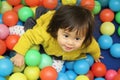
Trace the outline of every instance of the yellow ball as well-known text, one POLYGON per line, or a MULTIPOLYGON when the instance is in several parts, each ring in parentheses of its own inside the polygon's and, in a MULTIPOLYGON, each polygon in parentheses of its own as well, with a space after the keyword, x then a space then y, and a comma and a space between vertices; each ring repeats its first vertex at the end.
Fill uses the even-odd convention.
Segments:
POLYGON ((23 73, 17 72, 18 73, 13 73, 9 78, 9 80, 27 80, 27 78, 23 73))
POLYGON ((20 67, 14 66, 13 72, 22 72, 24 70, 25 66, 26 65, 24 65, 20 67))
POLYGON ((115 25, 111 22, 105 22, 101 24, 100 28, 100 32, 105 35, 112 35, 115 31, 115 25))
POLYGON ((39 67, 35 67, 29 66, 25 68, 24 73, 26 76, 28 80, 37 80, 38 79, 40 74, 40 70, 39 67))
POLYGON ((90 79, 86 76, 84 75, 80 75, 78 76, 77 76, 75 80, 88 80, 90 79))
POLYGON ((4 56, 0 56, 0 59, 4 58, 4 56))
POLYGON ((76 5, 77 1, 78 0, 62 0, 62 4, 65 5, 76 5))

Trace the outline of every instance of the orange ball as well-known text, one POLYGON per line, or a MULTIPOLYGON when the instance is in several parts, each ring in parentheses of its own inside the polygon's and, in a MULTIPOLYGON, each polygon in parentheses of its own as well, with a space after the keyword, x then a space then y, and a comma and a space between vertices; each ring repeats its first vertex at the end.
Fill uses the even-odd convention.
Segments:
POLYGON ((20 37, 21 36, 15 35, 10 35, 6 38, 5 42, 8 49, 12 50, 15 45, 18 41, 20 37))
POLYGON ((92 71, 90 69, 87 74, 85 74, 89 79, 90 80, 94 80, 94 75, 92 71))
POLYGON ((18 12, 18 10, 24 6, 21 4, 18 5, 13 7, 13 12, 14 10, 17 14, 18 12))
POLYGON ((113 21, 114 17, 114 12, 110 9, 106 9, 108 8, 104 9, 100 12, 100 20, 103 22, 109 22, 113 21))
POLYGON ((105 76, 107 70, 106 66, 102 63, 101 62, 97 62, 95 63, 91 66, 91 70, 93 73, 95 77, 101 77, 105 76))
POLYGON ((4 24, 8 26, 12 26, 16 25, 18 21, 18 17, 17 13, 11 10, 10 11, 6 11, 3 15, 2 19, 4 24))
POLYGON ((4 41, 0 39, 0 55, 3 55, 6 51, 6 45, 4 41))
POLYGON ((45 67, 41 70, 40 75, 41 80, 57 80, 58 73, 57 72, 52 66, 48 66, 46 67, 45 67))
POLYGON ((40 1, 41 0, 25 0, 26 4, 31 7, 34 7, 39 5, 40 1))
POLYGON ((19 4, 20 4, 21 0, 7 0, 7 2, 11 5, 15 6, 19 4))
POLYGON ((93 9, 95 5, 95 4, 94 0, 81 0, 80 5, 90 10, 94 10, 93 9))
POLYGON ((56 8, 58 4, 58 0, 43 0, 43 5, 45 8, 52 9, 56 8))

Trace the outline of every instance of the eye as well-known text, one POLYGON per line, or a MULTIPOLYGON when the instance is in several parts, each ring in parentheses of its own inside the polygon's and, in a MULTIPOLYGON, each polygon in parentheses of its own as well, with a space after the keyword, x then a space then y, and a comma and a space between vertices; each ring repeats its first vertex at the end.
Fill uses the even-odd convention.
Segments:
POLYGON ((69 36, 65 34, 64 36, 65 38, 69 37, 69 36))
POLYGON ((76 38, 76 40, 80 40, 80 38, 76 38))

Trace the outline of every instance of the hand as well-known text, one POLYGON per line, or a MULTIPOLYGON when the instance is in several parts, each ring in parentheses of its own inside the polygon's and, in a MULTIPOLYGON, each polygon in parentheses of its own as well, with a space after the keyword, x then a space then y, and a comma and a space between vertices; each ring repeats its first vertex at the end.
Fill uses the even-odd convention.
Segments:
POLYGON ((15 66, 20 67, 23 65, 24 65, 24 56, 18 53, 13 57, 12 56, 11 60, 14 64, 15 66))
POLYGON ((104 58, 105 57, 101 56, 100 57, 100 58, 94 61, 97 62, 102 62, 99 60, 104 58))

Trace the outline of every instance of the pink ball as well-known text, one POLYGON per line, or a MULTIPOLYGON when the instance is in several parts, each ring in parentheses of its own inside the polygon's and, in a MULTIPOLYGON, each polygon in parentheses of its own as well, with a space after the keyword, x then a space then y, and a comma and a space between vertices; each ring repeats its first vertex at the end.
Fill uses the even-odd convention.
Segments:
POLYGON ((0 39, 5 39, 9 34, 9 29, 6 25, 2 24, 0 24, 0 39))
POLYGON ((117 75, 117 71, 116 71, 112 69, 111 69, 107 71, 105 77, 106 80, 113 80, 116 75, 117 75))

